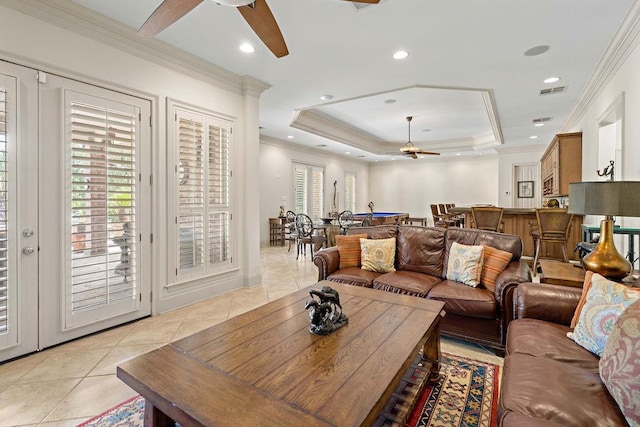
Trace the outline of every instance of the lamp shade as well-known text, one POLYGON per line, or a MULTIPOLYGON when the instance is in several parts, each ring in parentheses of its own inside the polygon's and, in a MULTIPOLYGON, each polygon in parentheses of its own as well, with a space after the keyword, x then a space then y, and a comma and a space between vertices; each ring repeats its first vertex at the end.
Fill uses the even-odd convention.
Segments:
POLYGON ((582 215, 598 215, 613 216, 640 217, 640 181, 601 181, 597 182, 582 182, 569 184, 569 208, 567 212, 582 215))

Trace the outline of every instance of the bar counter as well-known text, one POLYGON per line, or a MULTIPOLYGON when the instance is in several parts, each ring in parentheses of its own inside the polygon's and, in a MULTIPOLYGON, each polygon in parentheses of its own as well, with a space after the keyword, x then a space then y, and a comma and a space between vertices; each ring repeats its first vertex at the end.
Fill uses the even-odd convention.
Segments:
MULTIPOLYGON (((537 224, 536 211, 534 208, 504 208, 502 220, 504 227, 504 233, 517 235, 523 240, 523 255, 533 257, 535 253, 533 241, 531 234, 531 226, 537 224)), ((582 241, 582 228, 583 216, 578 215, 574 215, 571 226, 569 239, 566 246, 567 255, 574 260, 579 260, 578 253, 573 250, 578 243, 582 241)), ((562 259, 562 248, 557 244, 545 244, 544 241, 541 245, 541 257, 546 257, 562 259)), ((453 214, 465 214, 465 227, 471 227, 471 217, 472 219, 471 207, 453 207, 448 210, 453 214)))

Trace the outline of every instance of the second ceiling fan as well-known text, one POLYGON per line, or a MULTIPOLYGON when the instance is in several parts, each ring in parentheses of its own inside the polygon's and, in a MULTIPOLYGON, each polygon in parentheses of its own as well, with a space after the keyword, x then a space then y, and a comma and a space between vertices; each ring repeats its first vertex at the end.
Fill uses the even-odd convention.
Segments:
POLYGON ((411 122, 413 118, 412 116, 408 116, 406 119, 408 123, 408 141, 405 146, 400 149, 403 155, 410 157, 417 160, 419 154, 426 155, 439 155, 441 153, 424 151, 417 147, 412 143, 410 138, 411 130, 411 122))
MULTIPOLYGON (((270 9, 265 0, 211 0, 218 4, 237 8, 245 20, 270 51, 278 58, 288 55, 288 49, 278 25, 270 9)), ((171 25, 205 0, 164 0, 140 28, 138 32, 144 35, 155 35, 171 25)), ((380 0, 342 0, 360 3, 378 4, 380 0)))

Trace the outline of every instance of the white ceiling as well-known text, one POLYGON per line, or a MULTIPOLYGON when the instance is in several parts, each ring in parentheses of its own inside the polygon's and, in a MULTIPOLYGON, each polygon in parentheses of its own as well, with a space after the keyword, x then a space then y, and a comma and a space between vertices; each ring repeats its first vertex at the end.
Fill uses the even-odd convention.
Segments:
MULTIPOLYGON (((411 141, 423 149, 440 151, 446 154, 483 152, 499 146, 514 147, 536 144, 546 145, 560 129, 635 0, 535 0, 381 0, 380 4, 357 8, 351 2, 336 0, 267 0, 287 43, 290 54, 278 60, 264 46, 235 9, 206 0, 180 20, 155 37, 240 75, 249 75, 272 86, 262 94, 260 105, 261 136, 322 149, 370 161, 389 159, 407 140, 407 116, 413 116, 411 141), (538 56, 524 56, 525 50, 538 45, 550 45, 548 52, 538 56), (567 86, 564 93, 540 97, 540 90, 557 86, 567 86), (238 48, 242 42, 250 42, 257 48, 253 54, 241 53, 238 48), (533 127, 532 120, 541 117, 553 117, 543 128, 533 127), (391 54, 400 49, 410 52, 408 58, 396 61, 391 54), (558 75, 562 80, 551 85, 543 83, 544 78, 558 75), (321 101, 320 95, 333 95, 331 101, 321 101)), ((162 1, 158 0, 73 0, 79 4, 137 29, 162 1)))

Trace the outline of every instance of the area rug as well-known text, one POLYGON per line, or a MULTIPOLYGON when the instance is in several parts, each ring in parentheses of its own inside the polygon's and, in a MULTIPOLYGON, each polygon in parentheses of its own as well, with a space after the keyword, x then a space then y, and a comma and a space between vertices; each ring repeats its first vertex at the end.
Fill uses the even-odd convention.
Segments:
MULTIPOLYGON (((426 385, 420 394, 413 410, 408 417, 406 427, 497 427, 497 412, 498 390, 497 383, 499 366, 443 353, 441 363, 441 377, 439 383, 433 386, 426 385)), ((142 427, 144 416, 144 399, 140 396, 136 396, 79 425, 78 427, 142 427)), ((391 418, 376 424, 386 426, 401 426, 391 418)), ((409 376, 421 376, 420 368, 413 366, 409 376)), ((402 406, 401 400, 394 406, 402 406)))

